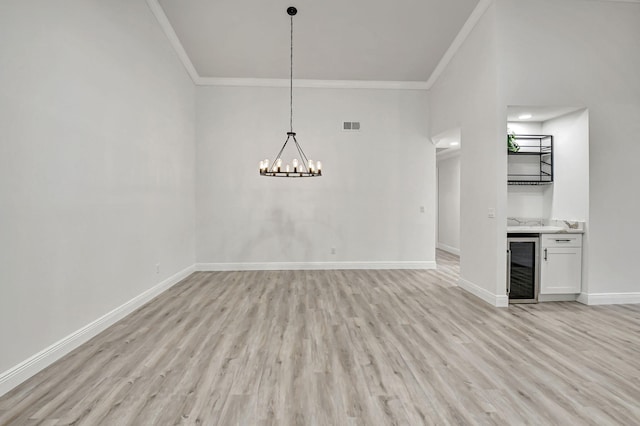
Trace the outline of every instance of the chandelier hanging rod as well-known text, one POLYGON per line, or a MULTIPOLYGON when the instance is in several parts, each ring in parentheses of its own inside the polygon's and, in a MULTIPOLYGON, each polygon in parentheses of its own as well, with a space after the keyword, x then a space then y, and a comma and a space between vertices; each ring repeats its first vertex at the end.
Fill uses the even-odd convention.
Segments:
POLYGON ((294 7, 290 7, 286 10, 290 17, 290 133, 293 133, 293 16, 297 14, 297 9, 294 7))

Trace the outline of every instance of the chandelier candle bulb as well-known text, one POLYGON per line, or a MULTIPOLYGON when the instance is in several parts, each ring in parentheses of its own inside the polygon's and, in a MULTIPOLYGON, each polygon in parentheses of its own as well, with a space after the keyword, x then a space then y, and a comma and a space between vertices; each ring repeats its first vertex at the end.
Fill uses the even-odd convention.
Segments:
POLYGON ((290 171, 290 166, 288 163, 286 166, 286 173, 289 173, 290 171))
POLYGON ((318 173, 320 174, 322 169, 322 165, 321 161, 317 161, 316 165, 318 173))

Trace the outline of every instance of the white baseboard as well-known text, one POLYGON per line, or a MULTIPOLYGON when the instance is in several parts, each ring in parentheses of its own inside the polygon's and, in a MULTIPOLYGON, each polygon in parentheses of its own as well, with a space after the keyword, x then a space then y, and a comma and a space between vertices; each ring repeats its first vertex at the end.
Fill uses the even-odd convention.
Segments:
POLYGON ((636 304, 640 303, 640 292, 631 292, 627 293, 582 293, 578 296, 577 301, 587 305, 597 305, 620 304, 636 304))
POLYGON ((160 294, 179 282, 195 271, 194 266, 190 266, 168 278, 87 325, 67 336, 17 365, 10 369, 0 374, 0 397, 12 389, 95 336, 160 294))
POLYGON ((437 248, 447 252, 458 256, 460 255, 460 251, 459 249, 445 244, 440 242, 437 243, 437 248))
POLYGON ((367 269, 377 270, 386 269, 436 269, 436 261, 398 261, 396 262, 274 262, 252 263, 196 263, 196 271, 232 271, 279 270, 334 270, 367 269))
POLYGON ((555 302, 576 301, 578 297, 577 294, 538 294, 538 302, 555 302))
POLYGON ((503 296, 496 295, 495 298, 495 305, 493 306, 500 307, 508 307, 509 305, 509 300, 507 295, 501 295, 503 296))
POLYGON ((460 278, 458 284, 462 288, 488 303, 496 307, 508 307, 508 297, 505 295, 496 295, 481 287, 476 284, 462 278, 460 278))
POLYGON ((577 298, 577 302, 587 305, 588 305, 588 295, 585 293, 580 293, 577 298))

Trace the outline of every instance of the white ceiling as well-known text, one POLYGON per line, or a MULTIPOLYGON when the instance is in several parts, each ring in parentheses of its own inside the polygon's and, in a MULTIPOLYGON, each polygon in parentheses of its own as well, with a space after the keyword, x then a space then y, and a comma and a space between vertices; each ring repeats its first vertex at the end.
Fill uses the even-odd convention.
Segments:
POLYGON ((294 18, 294 79, 330 80, 419 81, 427 80, 480 0, 294 0, 158 0, 179 40, 200 77, 209 78, 268 78, 285 79, 289 77, 289 17, 285 11, 288 6, 298 7, 298 13, 294 18))
POLYGON ((511 122, 542 122, 565 115, 578 110, 583 109, 583 107, 551 106, 509 106, 507 110, 507 120, 511 122), (520 119, 519 117, 525 114, 530 114, 532 118, 524 119, 520 119))

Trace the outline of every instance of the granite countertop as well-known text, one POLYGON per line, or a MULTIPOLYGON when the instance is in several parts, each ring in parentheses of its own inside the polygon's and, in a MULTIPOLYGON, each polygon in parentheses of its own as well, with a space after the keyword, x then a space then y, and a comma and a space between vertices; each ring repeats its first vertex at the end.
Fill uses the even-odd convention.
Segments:
POLYGON ((558 226, 528 226, 507 226, 507 233, 526 233, 543 234, 564 233, 583 234, 585 230, 581 229, 572 229, 564 227, 558 226))
POLYGON ((554 234, 558 233, 569 234, 583 234, 585 229, 585 222, 553 219, 535 218, 511 217, 507 217, 507 233, 520 233, 543 234, 554 234))

